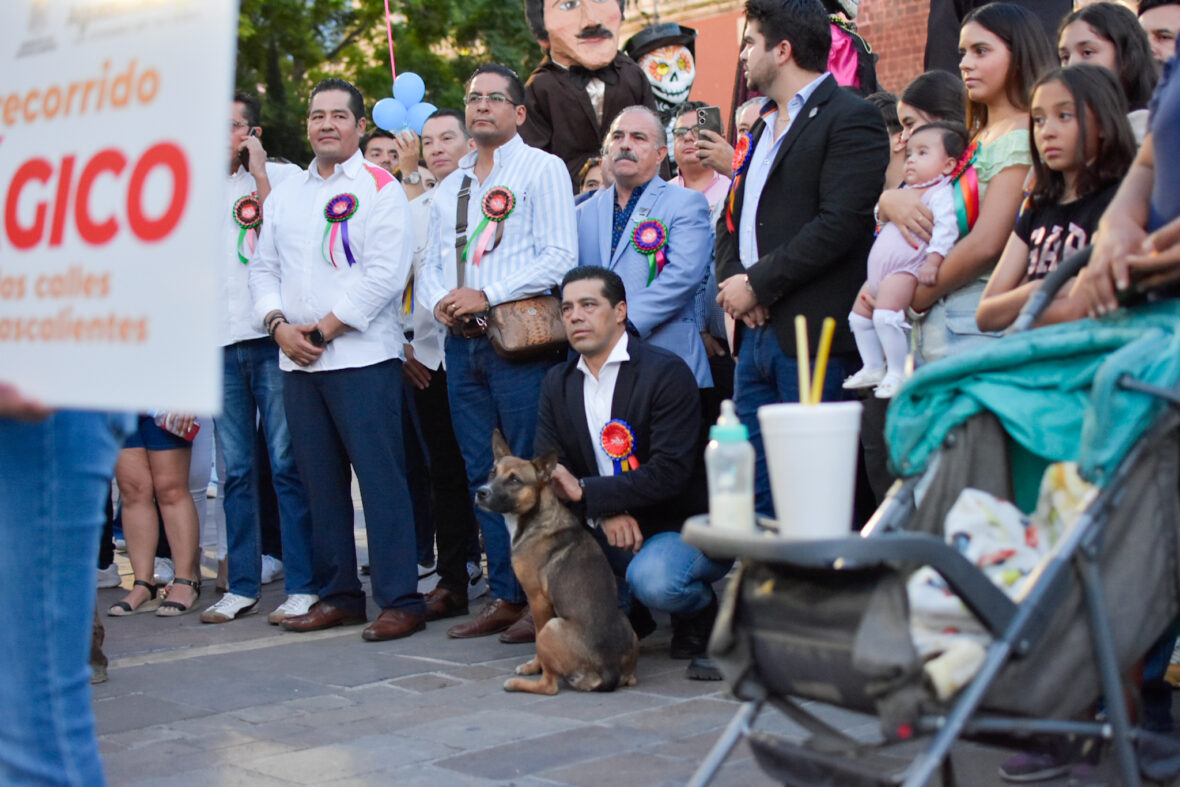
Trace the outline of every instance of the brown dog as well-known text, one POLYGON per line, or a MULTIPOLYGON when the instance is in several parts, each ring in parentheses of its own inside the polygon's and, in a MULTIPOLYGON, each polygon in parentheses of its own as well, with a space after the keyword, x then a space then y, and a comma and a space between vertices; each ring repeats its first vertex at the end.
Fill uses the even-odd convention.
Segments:
POLYGON ((564 678, 573 688, 583 691, 612 691, 619 685, 634 686, 639 640, 623 613, 617 607, 617 583, 600 547, 568 508, 560 502, 548 484, 557 459, 553 452, 531 462, 514 456, 498 429, 493 436, 494 465, 488 483, 478 490, 475 501, 483 508, 503 514, 511 533, 513 569, 526 593, 537 631, 535 659, 516 668, 517 675, 542 674, 539 681, 511 677, 505 684, 505 690, 553 695, 558 691, 557 678, 564 678))

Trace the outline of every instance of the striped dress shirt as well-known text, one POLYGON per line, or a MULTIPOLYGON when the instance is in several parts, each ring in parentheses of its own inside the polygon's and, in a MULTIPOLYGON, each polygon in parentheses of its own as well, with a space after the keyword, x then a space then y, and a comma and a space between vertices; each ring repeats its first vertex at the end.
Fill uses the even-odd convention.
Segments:
POLYGON ((474 254, 469 254, 465 263, 464 286, 484 291, 491 306, 537 295, 559 284, 565 273, 577 263, 577 243, 574 206, 567 169, 561 159, 528 145, 517 135, 494 151, 494 167, 482 184, 473 173, 479 151, 471 151, 460 160, 459 167, 436 187, 430 215, 430 244, 419 273, 416 294, 418 305, 433 312, 440 300, 459 284, 455 246, 458 195, 463 177, 471 177, 466 236, 474 239, 483 218, 482 199, 494 187, 507 187, 515 198, 515 206, 505 221, 501 240, 482 256, 479 266, 473 264, 474 254))

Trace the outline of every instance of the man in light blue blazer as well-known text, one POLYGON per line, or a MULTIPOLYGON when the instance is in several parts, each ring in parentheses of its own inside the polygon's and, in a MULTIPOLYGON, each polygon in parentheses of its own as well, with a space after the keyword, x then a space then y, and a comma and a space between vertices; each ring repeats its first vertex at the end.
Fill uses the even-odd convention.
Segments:
POLYGON ((694 309, 694 297, 713 261, 708 202, 701 193, 666 182, 659 177, 660 165, 667 155, 666 132, 657 115, 645 106, 632 106, 620 112, 612 124, 606 140, 606 155, 615 177, 614 185, 601 190, 577 207, 578 265, 597 265, 614 271, 623 279, 628 296, 629 317, 643 339, 680 356, 692 370, 699 388, 712 388, 712 380, 694 309))

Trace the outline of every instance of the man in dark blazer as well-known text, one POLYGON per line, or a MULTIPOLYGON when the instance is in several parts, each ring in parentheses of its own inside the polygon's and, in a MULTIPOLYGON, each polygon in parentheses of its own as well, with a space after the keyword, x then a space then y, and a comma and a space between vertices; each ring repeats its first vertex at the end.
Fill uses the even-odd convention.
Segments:
POLYGON ((615 272, 592 265, 571 269, 562 282, 562 316, 576 358, 549 371, 542 388, 535 445, 536 456, 555 449, 560 463, 553 476, 555 490, 596 532, 617 572, 625 575, 629 593, 646 607, 671 613, 673 623, 672 658, 693 659, 688 676, 714 678, 703 658, 718 606, 711 584, 724 576, 730 565, 715 562, 682 541, 679 531, 686 517, 707 511, 707 496, 700 439, 700 403, 693 374, 679 357, 644 342, 628 328, 624 282, 615 272))
POLYGON ((807 317, 809 345, 813 358, 824 317, 836 317, 837 327, 823 389, 824 399, 843 399, 842 380, 855 361, 855 347, 844 318, 866 276, 866 259, 873 240, 873 206, 882 189, 889 156, 889 140, 881 115, 871 104, 842 89, 825 70, 831 41, 828 19, 819 0, 747 0, 748 23, 741 54, 749 87, 768 96, 760 117, 751 130, 748 144, 739 141, 738 150, 749 149, 744 162, 736 168, 729 204, 718 221, 716 247, 718 302, 738 323, 735 398, 739 417, 748 429, 756 451, 756 507, 762 515, 772 515, 773 509, 757 410, 761 405, 799 400, 794 319, 797 314, 807 317))
POLYGON ((618 34, 622 20, 623 1, 602 0, 573 4, 571 8, 544 0, 524 0, 525 12, 531 29, 547 55, 526 81, 526 120, 518 131, 526 143, 556 155, 565 162, 570 173, 572 190, 577 191, 577 177, 587 158, 600 154, 604 133, 617 113, 627 107, 638 104, 656 109, 656 100, 650 84, 642 69, 628 56, 618 51, 618 34))

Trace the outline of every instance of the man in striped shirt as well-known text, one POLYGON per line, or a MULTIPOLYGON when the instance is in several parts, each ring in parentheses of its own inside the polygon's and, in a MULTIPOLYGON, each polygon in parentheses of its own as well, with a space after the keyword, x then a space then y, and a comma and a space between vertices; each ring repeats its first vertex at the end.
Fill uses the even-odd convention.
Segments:
MULTIPOLYGON (((515 454, 531 457, 541 383, 554 360, 515 362, 499 358, 475 320, 495 305, 540 295, 553 289, 576 260, 576 231, 568 171, 560 158, 526 145, 516 131, 526 118, 524 86, 516 74, 502 65, 490 64, 479 67, 468 81, 465 100, 467 128, 477 147, 461 159, 458 168, 439 184, 431 210, 430 227, 431 241, 419 275, 418 302, 449 329, 445 351, 448 390, 456 436, 463 454, 471 493, 488 477, 492 463, 491 434, 496 427, 502 430, 515 454), (484 196, 503 193, 499 212, 484 196)), ((447 635, 460 638, 484 636, 500 632, 502 642, 530 642, 533 632, 524 594, 511 569, 509 533, 500 515, 480 510, 477 514, 484 538, 492 600, 473 620, 450 628, 447 635)))

